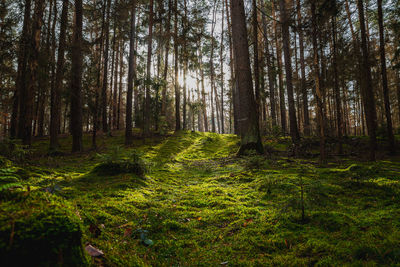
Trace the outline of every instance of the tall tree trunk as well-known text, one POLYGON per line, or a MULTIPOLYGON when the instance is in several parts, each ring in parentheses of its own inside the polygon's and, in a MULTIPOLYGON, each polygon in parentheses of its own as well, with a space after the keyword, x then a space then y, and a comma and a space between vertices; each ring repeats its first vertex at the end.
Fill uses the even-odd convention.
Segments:
POLYGON ((252 0, 252 11, 253 43, 253 59, 254 81, 255 79, 254 86, 255 94, 256 108, 259 115, 260 113, 260 106, 261 102, 260 95, 260 74, 258 48, 258 21, 257 4, 257 0, 252 0))
POLYGON ((276 51, 278 72, 279 88, 280 113, 282 131, 286 134, 287 130, 286 117, 286 111, 285 96, 283 84, 282 60, 282 57, 281 46, 278 40, 278 34, 275 10, 275 6, 273 2, 272 3, 273 20, 273 24, 275 39, 276 51))
POLYGON ((125 145, 132 145, 132 129, 133 125, 132 124, 133 120, 132 115, 132 102, 133 86, 135 74, 136 71, 134 62, 135 56, 135 43, 136 35, 135 37, 136 31, 136 0, 133 0, 132 3, 131 12, 130 17, 131 15, 130 24, 130 42, 129 59, 128 82, 127 94, 126 107, 126 117, 125 140, 125 145))
POLYGON ((364 91, 365 98, 364 105, 366 120, 367 127, 370 140, 370 160, 375 162, 375 153, 377 145, 376 140, 376 110, 375 103, 370 66, 367 39, 366 29, 365 24, 364 11, 363 0, 357 0, 358 11, 359 15, 359 19, 361 34, 362 65, 362 69, 361 69, 363 77, 361 80, 363 85, 362 87, 364 91))
POLYGON ((184 0, 184 7, 183 28, 184 26, 183 33, 183 66, 183 76, 184 80, 183 91, 183 108, 182 112, 183 120, 183 129, 186 130, 187 128, 187 90, 188 90, 187 86, 187 82, 188 62, 187 39, 186 32, 188 31, 188 27, 187 6, 187 0, 184 0))
POLYGON ((289 19, 287 16, 287 10, 286 5, 290 3, 285 2, 289 0, 280 0, 280 9, 282 28, 282 35, 285 64, 286 79, 287 91, 289 107, 290 133, 293 143, 297 144, 300 138, 297 126, 296 110, 295 109, 293 89, 292 74, 292 66, 290 50, 290 42, 289 23, 289 19))
POLYGON ((221 78, 221 97, 220 104, 221 108, 220 112, 221 128, 221 133, 223 134, 225 133, 224 118, 224 64, 223 60, 224 42, 224 15, 225 17, 224 10, 224 3, 222 0, 222 6, 221 31, 221 35, 220 54, 220 58, 221 78))
POLYGON ((83 150, 82 137, 82 95, 81 91, 82 87, 82 65, 83 61, 82 54, 82 41, 83 13, 82 0, 75 0, 75 18, 73 38, 72 49, 72 63, 71 92, 71 123, 70 123, 72 138, 73 136, 72 149, 73 152, 78 152, 83 150))
POLYGON ((150 9, 149 14, 149 33, 148 37, 147 70, 146 78, 147 80, 146 84, 145 97, 145 105, 144 112, 145 110, 144 123, 144 130, 143 132, 144 136, 148 136, 150 133, 151 115, 151 111, 150 107, 151 103, 151 71, 152 53, 153 31, 154 8, 154 4, 153 0, 150 0, 149 9, 150 9))
POLYGON ((122 38, 121 42, 120 57, 119 77, 119 83, 117 101, 117 130, 120 130, 121 124, 121 114, 122 98, 123 89, 122 91, 123 84, 124 68, 124 62, 123 58, 124 54, 124 41, 122 38))
POLYGON ((167 86, 168 88, 167 81, 168 70, 169 54, 170 47, 171 31, 171 27, 172 7, 172 0, 168 0, 168 18, 166 24, 166 30, 165 51, 165 59, 164 66, 163 79, 165 82, 165 84, 162 89, 162 103, 161 114, 162 116, 166 116, 167 96, 167 86))
POLYGON ((199 43, 199 66, 201 79, 202 95, 202 109, 204 121, 204 124, 205 132, 207 132, 209 131, 208 122, 207 110, 206 99, 205 87, 204 80, 204 74, 202 58, 202 48, 200 42, 199 43))
POLYGON ((68 24, 68 1, 63 1, 62 12, 61 17, 60 30, 58 52, 57 67, 54 87, 52 91, 51 100, 51 107, 50 130, 50 150, 56 150, 59 148, 58 135, 60 128, 61 106, 62 80, 63 80, 64 68, 65 57, 64 57, 66 45, 66 32, 68 24))
MULTIPOLYGON (((332 32, 333 54, 332 61, 334 76, 334 93, 335 97, 336 115, 337 130, 338 144, 338 153, 341 154, 343 153, 342 143, 343 129, 343 121, 342 112, 341 97, 339 83, 338 71, 337 64, 337 42, 336 37, 337 39, 336 32, 336 16, 335 14, 332 18, 332 32)), ((336 5, 336 0, 334 0, 335 2, 335 7, 336 5)))
POLYGON ((310 130, 310 123, 308 101, 308 95, 306 81, 305 63, 304 54, 304 37, 302 27, 303 21, 302 23, 301 7, 300 0, 296 0, 297 6, 297 16, 298 22, 297 22, 299 37, 300 58, 301 78, 301 83, 302 101, 303 105, 304 129, 304 135, 310 135, 311 131, 310 130))
POLYGON ((249 150, 255 150, 259 153, 263 153, 263 149, 260 136, 258 115, 254 97, 250 64, 247 36, 246 21, 243 0, 231 0, 232 28, 232 33, 235 57, 235 69, 240 100, 239 115, 238 120, 240 124, 239 128, 241 137, 241 145, 238 153, 243 154, 249 150))
POLYGON ((181 130, 180 106, 180 94, 179 81, 178 64, 179 60, 178 56, 178 9, 177 0, 175 0, 174 5, 174 54, 175 54, 174 58, 175 62, 175 130, 177 131, 181 130))
POLYGON ((109 40, 110 16, 111 4, 111 0, 108 0, 107 2, 105 26, 105 30, 104 32, 105 36, 104 57, 103 81, 102 88, 101 99, 101 103, 102 125, 102 129, 105 134, 109 131, 107 119, 107 98, 108 78, 108 74, 109 52, 109 40))
POLYGON ((32 131, 33 109, 34 95, 38 88, 37 87, 38 69, 40 48, 41 34, 42 22, 42 18, 45 6, 44 4, 44 0, 37 0, 35 3, 35 7, 33 16, 31 37, 29 51, 28 64, 27 79, 28 83, 26 88, 25 97, 26 95, 25 102, 21 104, 25 106, 23 109, 23 112, 20 112, 20 118, 23 122, 24 126, 22 130, 22 140, 24 145, 31 145, 32 131))
MULTIPOLYGON (((272 125, 273 127, 277 125, 276 107, 275 88, 275 75, 271 60, 272 53, 270 53, 268 35, 268 31, 266 17, 265 13, 263 11, 262 16, 263 27, 264 37, 264 45, 266 61, 267 65, 268 79, 269 91, 270 105, 271 119, 272 125)), ((265 9, 265 5, 266 4, 262 5, 264 11, 265 9)))
POLYGON ((226 14, 228 28, 228 32, 229 36, 228 35, 229 43, 229 48, 230 64, 229 62, 230 67, 231 79, 230 83, 231 91, 231 105, 230 105, 233 109, 233 127, 234 131, 232 131, 236 134, 239 134, 237 117, 238 119, 238 112, 237 89, 235 80, 234 63, 233 47, 232 40, 232 32, 231 17, 230 10, 228 2, 228 0, 225 0, 226 10, 227 16, 226 14))
POLYGON ((394 154, 395 150, 395 141, 393 133, 393 128, 391 114, 390 98, 389 93, 387 74, 386 64, 385 41, 384 28, 383 21, 382 0, 377 0, 378 8, 378 18, 379 28, 380 50, 381 71, 382 79, 382 86, 383 88, 384 102, 386 119, 388 135, 389 143, 389 151, 394 154))
MULTIPOLYGON (((53 9, 53 1, 56 7, 56 2, 52 0, 49 1, 48 18, 46 27, 47 29, 46 36, 46 40, 44 50, 41 54, 42 60, 40 60, 39 65, 45 75, 38 75, 41 76, 38 80, 39 97, 38 98, 38 136, 43 138, 44 134, 45 112, 48 96, 48 91, 50 83, 51 74, 50 70, 51 64, 51 36, 53 9)), ((54 16, 58 16, 55 13, 54 16)))
POLYGON ((118 92, 118 79, 119 75, 118 74, 119 64, 119 60, 123 60, 122 58, 120 59, 120 50, 123 50, 123 47, 120 46, 121 41, 116 41, 115 58, 115 64, 114 69, 115 67, 114 74, 114 85, 112 101, 112 123, 113 129, 117 129, 118 128, 117 123, 118 119, 117 118, 117 114, 118 92))
POLYGON ((325 163, 326 159, 325 140, 325 136, 326 132, 325 127, 324 108, 322 98, 323 98, 322 93, 321 84, 319 63, 318 46, 317 35, 318 33, 316 17, 316 0, 312 0, 311 4, 312 24, 312 35, 313 57, 313 64, 314 70, 313 68, 315 87, 315 94, 317 109, 317 123, 320 140, 320 159, 321 163, 325 163))
POLYGON ((27 49, 29 42, 29 28, 30 22, 31 4, 31 0, 26 0, 24 10, 24 18, 22 31, 18 54, 18 65, 15 90, 13 101, 12 113, 10 129, 10 137, 13 138, 22 136, 21 132, 23 128, 22 121, 23 120, 19 120, 19 115, 23 108, 21 108, 21 104, 26 100, 21 97, 25 97, 26 91, 26 80, 27 60, 28 56, 27 53, 27 49), (20 123, 18 125, 18 119, 20 123))
POLYGON ((216 127, 214 111, 214 92, 215 94, 215 99, 217 99, 216 89, 215 88, 215 84, 214 55, 214 34, 215 30, 217 5, 217 1, 214 2, 212 25, 211 28, 211 43, 210 64, 210 72, 211 92, 211 120, 212 132, 216 132, 216 127))

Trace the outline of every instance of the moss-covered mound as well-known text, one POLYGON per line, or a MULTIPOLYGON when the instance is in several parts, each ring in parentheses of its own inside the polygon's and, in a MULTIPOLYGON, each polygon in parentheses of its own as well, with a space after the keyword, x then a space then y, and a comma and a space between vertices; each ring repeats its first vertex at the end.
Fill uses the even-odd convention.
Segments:
POLYGON ((21 195, 11 200, 0 203, 0 266, 83 266, 87 265, 87 260, 82 248, 82 232, 80 219, 72 206, 59 198, 43 192, 35 192, 25 196, 21 195))

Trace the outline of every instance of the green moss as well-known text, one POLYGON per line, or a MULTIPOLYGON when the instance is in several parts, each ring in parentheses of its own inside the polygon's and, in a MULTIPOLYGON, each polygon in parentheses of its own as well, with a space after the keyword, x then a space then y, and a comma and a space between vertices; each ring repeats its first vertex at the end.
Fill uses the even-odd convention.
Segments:
MULTIPOLYGON (((172 135, 142 140, 135 140, 133 147, 152 168, 143 178, 130 171, 92 171, 105 161, 92 150, 79 156, 67 154, 71 142, 70 138, 61 139, 63 155, 48 158, 42 147, 48 147, 47 140, 33 144, 38 157, 36 161, 22 167, 29 175, 29 179, 23 180, 24 186, 30 185, 32 191, 60 187, 54 192, 58 197, 43 193, 50 201, 43 199, 42 206, 45 210, 66 205, 69 215, 74 216, 79 211, 83 242, 92 244, 103 251, 105 256, 97 265, 120 266, 217 266, 225 262, 233 266, 331 266, 396 265, 400 259, 400 196, 400 162, 392 158, 375 164, 371 164, 348 158, 319 167, 316 159, 288 158, 286 153, 290 148, 290 139, 285 137, 275 137, 264 142, 271 148, 268 158, 252 155, 241 158, 236 157, 239 139, 235 136, 181 131, 172 135), (301 220, 299 205, 301 184, 303 184, 306 220, 301 220), (137 234, 139 230, 147 230, 147 237, 155 243, 151 246, 145 246, 137 234)), ((118 162, 130 159, 131 148, 123 148, 124 141, 122 132, 115 132, 113 137, 99 136, 100 153, 118 162)), ((36 205, 8 202, 1 205, 2 210, 21 208, 20 214, 29 214, 28 218, 40 219, 28 212, 36 205)), ((306 141, 307 153, 314 153, 319 146, 315 139, 310 138, 306 141)), ((2 221, 0 226, 8 229, 7 240, 9 239, 10 225, 2 221)), ((90 147, 90 136, 84 136, 85 147, 90 147)), ((69 227, 61 224, 60 228, 70 232, 69 227)), ((56 236, 54 246, 61 242, 56 236)), ((52 221, 53 215, 46 216, 52 221)))
POLYGON ((28 260, 30 265, 35 266, 84 266, 88 264, 82 249, 82 235, 81 222, 74 208, 60 198, 52 196, 47 193, 38 193, 31 193, 18 201, 12 200, 1 203, 0 208, 2 211, 0 214, 0 259, 2 259, 4 266, 23 266, 28 260))

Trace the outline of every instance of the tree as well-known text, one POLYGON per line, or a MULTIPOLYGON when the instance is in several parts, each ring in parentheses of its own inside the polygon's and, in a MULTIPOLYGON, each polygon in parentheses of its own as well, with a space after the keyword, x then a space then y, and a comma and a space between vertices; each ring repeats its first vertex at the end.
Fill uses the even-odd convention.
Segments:
POLYGON ((280 0, 280 5, 282 29, 282 36, 284 55, 285 63, 286 81, 289 109, 290 133, 292 140, 295 144, 298 143, 300 137, 297 126, 296 110, 295 110, 293 90, 292 75, 292 67, 290 51, 290 41, 289 24, 289 20, 287 16, 286 0, 280 0))
POLYGON ((369 137, 370 141, 370 160, 375 162, 375 153, 377 145, 376 140, 376 111, 374 95, 372 84, 371 70, 370 67, 368 47, 367 40, 367 36, 365 24, 364 7, 363 0, 357 0, 360 27, 361 35, 361 43, 362 59, 361 72, 363 76, 361 80, 363 93, 365 97, 364 106, 369 137))
POLYGON ((150 108, 151 102, 151 95, 150 91, 151 83, 151 71, 152 53, 153 31, 153 11, 154 5, 153 0, 150 0, 149 9, 150 9, 149 14, 149 27, 148 44, 147 65, 146 85, 145 98, 145 106, 144 111, 145 109, 144 124, 144 130, 143 132, 144 136, 148 136, 150 132, 150 124, 151 112, 150 108))
POLYGON ((385 40, 384 28, 383 21, 382 0, 377 0, 378 12, 379 35, 380 51, 381 72, 382 80, 382 84, 384 99, 385 113, 386 117, 387 131, 389 142, 389 151, 394 154, 395 151, 395 141, 393 131, 392 121, 391 114, 391 110, 389 92, 387 74, 386 63, 385 40))
POLYGON ((317 111, 316 113, 318 130, 320 141, 320 159, 321 163, 325 163, 326 159, 326 139, 325 141, 326 135, 324 109, 323 101, 323 97, 321 85, 320 71, 319 62, 318 48, 317 31, 316 4, 316 0, 311 0, 311 12, 312 34, 313 56, 313 69, 315 88, 316 107, 317 111))
POLYGON ((31 7, 31 0, 26 0, 24 10, 24 18, 22 31, 19 48, 18 55, 18 65, 15 89, 13 101, 12 115, 10 129, 10 137, 14 139, 17 135, 17 126, 18 128, 18 136, 21 137, 22 124, 18 124, 18 119, 20 123, 23 121, 19 120, 20 105, 23 102, 22 97, 25 96, 27 60, 27 49, 29 41, 29 30, 31 7))
POLYGON ((57 66, 56 71, 55 83, 52 89, 51 96, 51 106, 50 129, 50 150, 57 150, 59 147, 58 136, 60 128, 61 108, 61 94, 62 82, 64 71, 64 65, 65 59, 64 57, 66 45, 66 32, 68 21, 68 1, 63 1, 62 12, 61 16, 60 29, 58 52, 57 66))
POLYGON ((82 135, 82 76, 82 66, 83 62, 82 51, 82 35, 83 17, 83 13, 82 0, 75 0, 75 17, 73 33, 72 50, 72 63, 71 86, 71 123, 70 123, 72 138, 73 136, 72 149, 73 152, 78 152, 83 150, 82 135))
POLYGON ((237 81, 238 91, 240 99, 239 108, 239 118, 238 118, 241 143, 238 155, 243 154, 249 150, 255 150, 259 153, 263 153, 263 149, 260 136, 258 121, 258 115, 254 97, 251 72, 250 65, 248 44, 247 37, 246 21, 243 0, 231 0, 232 32, 235 60, 235 76, 237 81))
POLYGON ((108 132, 109 128, 108 129, 107 114, 107 98, 108 78, 108 74, 109 52, 109 36, 110 20, 111 0, 108 0, 106 3, 107 7, 106 10, 105 30, 104 32, 105 36, 104 57, 103 79, 101 98, 101 104, 102 124, 102 128, 103 132, 108 132))
POLYGON ((133 86, 136 69, 135 68, 135 51, 136 17, 136 0, 133 0, 132 3, 130 19, 130 30, 129 59, 128 82, 127 96, 126 107, 126 116, 125 139, 125 145, 132 145, 132 124, 133 120, 132 115, 132 102, 133 86))
POLYGON ((302 102, 303 106, 304 126, 304 135, 310 135, 310 121, 309 117, 308 96, 306 84, 306 73, 305 69, 304 48, 304 38, 303 31, 301 28, 303 21, 302 23, 301 7, 300 0, 296 0, 297 10, 297 23, 299 38, 300 59, 301 77, 301 82, 302 102))
POLYGON ((20 110, 19 115, 20 113, 20 126, 19 130, 24 145, 31 145, 33 113, 34 94, 37 90, 38 64, 40 49, 41 34, 42 22, 42 18, 45 6, 44 4, 44 0, 36 0, 35 3, 35 7, 32 22, 32 26, 28 58, 27 82, 25 89, 21 94, 20 110))
POLYGON ((178 49, 178 9, 177 0, 175 0, 174 5, 174 47, 175 73, 175 130, 177 131, 181 130, 180 106, 180 99, 179 76, 179 69, 178 64, 179 60, 178 49))

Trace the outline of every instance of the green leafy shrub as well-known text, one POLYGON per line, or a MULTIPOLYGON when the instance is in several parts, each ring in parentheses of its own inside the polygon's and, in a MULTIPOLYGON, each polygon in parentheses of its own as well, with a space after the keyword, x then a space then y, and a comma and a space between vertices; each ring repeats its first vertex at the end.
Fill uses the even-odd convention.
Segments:
POLYGON ((4 169, 0 169, 0 193, 11 188, 20 187, 21 187, 20 178, 18 174, 17 175, 18 169, 14 168, 2 168, 4 169))
POLYGON ((69 204, 60 198, 43 192, 36 192, 31 194, 18 201, 15 200, 5 201, 0 204, 0 240, 0 265, 5 266, 26 266, 28 261, 30 266, 84 266, 88 265, 85 255, 82 248, 82 236, 81 221, 73 207, 69 204))
POLYGON ((127 156, 123 157, 120 147, 116 147, 110 154, 103 154, 98 156, 101 158, 101 163, 95 166, 92 172, 97 174, 104 175, 116 175, 126 173, 132 173, 137 175, 142 176, 150 171, 151 164, 143 158, 143 154, 136 150, 132 150, 127 156))
POLYGON ((28 149, 28 147, 20 144, 15 140, 9 139, 4 139, 4 140, 0 142, 0 155, 6 158, 15 162, 21 163, 25 161, 28 156, 32 153, 32 150, 28 149))

